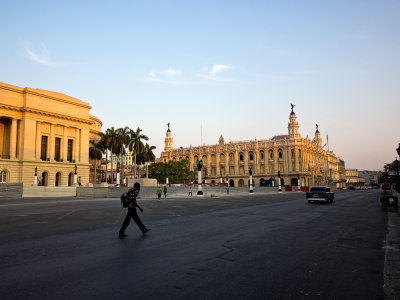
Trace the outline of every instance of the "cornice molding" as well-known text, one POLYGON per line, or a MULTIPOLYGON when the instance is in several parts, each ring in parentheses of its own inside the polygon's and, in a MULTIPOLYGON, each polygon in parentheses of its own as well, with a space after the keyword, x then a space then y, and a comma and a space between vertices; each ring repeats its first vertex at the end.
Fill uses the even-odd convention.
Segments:
POLYGON ((48 116, 55 117, 62 119, 74 121, 82 123, 91 125, 95 123, 95 122, 91 120, 83 119, 65 115, 44 111, 36 109, 28 108, 23 108, 10 105, 6 105, 0 104, 0 108, 17 111, 24 113, 25 112, 35 113, 36 114, 48 116))
POLYGON ((0 83, 0 88, 6 90, 22 94, 29 94, 46 98, 57 101, 74 105, 86 108, 91 109, 91 106, 87 103, 84 102, 78 99, 75 100, 80 101, 83 103, 81 103, 77 102, 66 99, 64 99, 57 97, 37 92, 28 87, 24 88, 10 86, 8 85, 4 85, 0 83))

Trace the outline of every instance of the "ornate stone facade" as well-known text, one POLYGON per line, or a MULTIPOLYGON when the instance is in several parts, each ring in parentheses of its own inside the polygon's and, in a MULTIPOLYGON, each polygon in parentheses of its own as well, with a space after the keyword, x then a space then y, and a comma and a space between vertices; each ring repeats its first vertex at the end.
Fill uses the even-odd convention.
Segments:
POLYGON ((31 186, 34 182, 35 168, 37 168, 38 181, 43 185, 54 186, 65 186, 72 185, 75 166, 77 166, 78 182, 85 186, 89 181, 89 140, 96 138, 101 130, 102 123, 98 118, 89 114, 90 107, 88 103, 59 93, 38 89, 26 88, 0 83, 0 170, 3 175, 0 182, 15 183, 21 183, 31 186))
POLYGON ((192 170, 196 170, 196 159, 202 160, 204 165, 202 178, 207 174, 207 182, 228 182, 230 186, 249 186, 249 169, 251 165, 253 172, 253 179, 255 186, 270 184, 276 185, 278 181, 278 174, 280 173, 282 185, 297 186, 300 179, 300 186, 307 186, 333 183, 339 181, 341 175, 340 170, 339 159, 332 151, 328 151, 323 148, 318 125, 313 139, 302 138, 299 130, 299 126, 292 105, 292 110, 289 116, 288 135, 279 135, 267 140, 256 140, 225 143, 225 139, 221 136, 218 144, 213 145, 174 149, 170 128, 166 133, 165 148, 160 157, 161 161, 188 159, 192 170))

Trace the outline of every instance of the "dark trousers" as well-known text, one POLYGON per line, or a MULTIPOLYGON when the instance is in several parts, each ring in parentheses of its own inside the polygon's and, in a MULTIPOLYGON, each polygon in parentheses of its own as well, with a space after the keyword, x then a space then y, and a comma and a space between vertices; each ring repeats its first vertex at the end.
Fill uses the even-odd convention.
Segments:
POLYGON ((141 221, 137 213, 136 208, 128 207, 128 212, 123 223, 121 228, 119 232, 120 235, 123 235, 130 222, 131 217, 135 222, 141 231, 144 232, 146 228, 142 222, 141 221))

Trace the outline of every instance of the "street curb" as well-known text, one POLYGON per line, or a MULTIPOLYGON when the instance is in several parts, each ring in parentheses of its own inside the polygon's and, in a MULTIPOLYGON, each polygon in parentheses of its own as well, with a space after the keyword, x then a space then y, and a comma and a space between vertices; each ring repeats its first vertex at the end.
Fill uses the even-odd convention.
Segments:
POLYGON ((383 247, 385 249, 384 270, 384 299, 400 299, 400 244, 399 240, 400 234, 400 219, 399 214, 400 213, 388 210, 388 225, 387 230, 386 241, 383 247))

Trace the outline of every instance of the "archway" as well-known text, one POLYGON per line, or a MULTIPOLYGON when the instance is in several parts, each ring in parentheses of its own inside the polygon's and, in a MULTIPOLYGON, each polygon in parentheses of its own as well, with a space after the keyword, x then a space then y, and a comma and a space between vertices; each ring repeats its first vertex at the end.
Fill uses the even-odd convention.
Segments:
POLYGON ((48 186, 48 173, 46 172, 42 172, 41 181, 41 185, 44 186, 48 186))
POLYGON ((215 180, 212 180, 211 183, 216 183, 215 180))
POLYGON ((242 179, 241 178, 238 182, 238 186, 241 187, 245 186, 244 185, 244 180, 242 179))
POLYGON ((61 186, 61 172, 57 172, 56 175, 55 186, 61 186))
POLYGON ((282 187, 284 184, 284 179, 282 178, 280 178, 281 182, 282 187))
POLYGON ((291 186, 298 186, 298 179, 296 178, 292 178, 291 181, 291 186))
POLYGON ((198 181, 197 180, 192 183, 194 184, 198 184, 198 181))
POLYGON ((72 186, 73 184, 73 180, 74 174, 72 171, 70 174, 69 172, 68 181, 68 186, 72 186))
POLYGON ((230 179, 232 180, 229 180, 229 185, 230 187, 234 187, 235 185, 234 184, 234 180, 230 179))
POLYGON ((266 186, 267 184, 265 180, 263 179, 265 178, 261 178, 259 182, 260 182, 260 186, 266 186))

